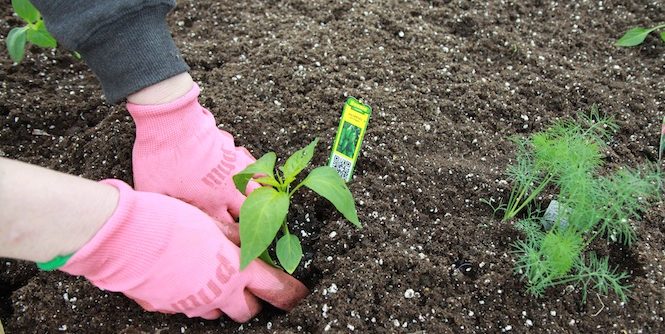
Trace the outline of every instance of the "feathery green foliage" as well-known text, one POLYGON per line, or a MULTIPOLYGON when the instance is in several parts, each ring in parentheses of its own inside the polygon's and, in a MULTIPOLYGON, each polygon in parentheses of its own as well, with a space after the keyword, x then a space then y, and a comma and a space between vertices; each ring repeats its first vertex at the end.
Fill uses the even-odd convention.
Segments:
POLYGON ((601 159, 600 150, 611 133, 616 130, 616 125, 608 118, 600 117, 597 107, 593 106, 590 115, 579 115, 577 121, 571 120, 559 120, 550 128, 542 132, 534 134, 530 139, 513 139, 517 146, 516 162, 508 167, 507 173, 514 183, 508 202, 504 207, 503 221, 511 220, 526 207, 552 182, 557 183, 564 188, 564 196, 568 194, 567 189, 573 195, 585 192, 575 190, 581 186, 588 187, 586 179, 601 165, 601 159))
POLYGON ((646 199, 657 195, 659 188, 660 173, 652 166, 647 166, 643 171, 624 169, 620 170, 608 177, 600 178, 599 181, 598 202, 606 204, 601 209, 601 215, 603 218, 596 227, 599 235, 607 235, 613 241, 617 240, 627 245, 631 245, 636 239, 636 235, 634 229, 627 223, 631 219, 639 219, 639 213, 643 208, 646 199))
POLYGON ((588 291, 591 287, 599 293, 605 295, 608 293, 610 288, 624 302, 628 301, 627 294, 631 286, 621 282, 630 277, 627 273, 623 272, 618 273, 615 269, 610 269, 608 261, 609 257, 600 258, 593 252, 589 252, 589 256, 588 264, 583 255, 575 265, 575 273, 561 279, 557 284, 566 284, 570 282, 576 282, 582 285, 582 301, 586 302, 588 291))
POLYGON ((628 246, 636 240, 636 234, 629 221, 638 218, 648 199, 655 197, 659 192, 661 176, 659 169, 652 165, 643 166, 639 169, 624 168, 606 176, 599 174, 602 164, 602 151, 617 126, 610 118, 600 116, 596 107, 592 107, 590 115, 579 115, 576 121, 566 120, 557 121, 551 128, 533 135, 529 138, 517 141, 516 162, 506 170, 514 184, 507 205, 499 207, 504 211, 504 221, 513 219, 520 211, 531 206, 539 194, 546 189, 557 191, 559 206, 555 225, 546 231, 540 217, 529 209, 525 218, 518 221, 514 226, 523 233, 526 238, 513 243, 517 258, 515 270, 526 281, 528 291, 537 296, 542 295, 547 288, 561 284, 577 284, 581 287, 584 301, 589 288, 604 294, 611 289, 624 301, 629 287, 622 282, 629 275, 610 269, 608 258, 599 258, 593 253, 585 254, 587 248, 596 237, 604 237, 611 242, 620 242, 628 246))

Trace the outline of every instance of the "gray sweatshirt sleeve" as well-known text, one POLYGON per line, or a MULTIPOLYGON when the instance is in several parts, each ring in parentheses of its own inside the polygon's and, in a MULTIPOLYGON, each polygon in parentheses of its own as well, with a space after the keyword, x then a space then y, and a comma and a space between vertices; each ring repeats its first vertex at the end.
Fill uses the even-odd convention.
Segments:
POLYGON ((108 102, 117 103, 136 91, 189 70, 173 40, 165 18, 167 13, 175 6, 175 0, 147 0, 143 1, 131 0, 30 0, 40 10, 47 28, 64 47, 79 52, 100 81, 108 102))

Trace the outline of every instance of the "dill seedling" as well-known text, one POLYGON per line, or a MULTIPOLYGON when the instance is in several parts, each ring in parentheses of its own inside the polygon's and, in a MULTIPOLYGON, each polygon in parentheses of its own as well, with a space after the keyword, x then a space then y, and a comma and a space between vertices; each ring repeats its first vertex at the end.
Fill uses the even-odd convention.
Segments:
POLYGON ((528 148, 529 143, 523 139, 515 139, 514 141, 517 146, 516 162, 508 167, 507 173, 514 183, 511 192, 508 203, 504 205, 500 205, 497 209, 504 209, 503 221, 507 221, 513 218, 536 198, 548 184, 552 179, 552 175, 548 174, 544 176, 542 171, 535 165, 534 159, 532 154, 528 148))
POLYGON ((629 287, 622 282, 629 276, 610 268, 608 257, 600 258, 594 253, 585 251, 597 237, 604 237, 610 242, 620 242, 628 246, 636 240, 636 234, 630 223, 631 219, 637 219, 648 200, 658 194, 661 182, 660 169, 649 164, 639 169, 623 168, 606 176, 598 175, 602 165, 602 150, 617 126, 610 118, 599 116, 597 108, 593 107, 589 115, 579 115, 576 121, 564 120, 556 122, 551 128, 516 142, 517 150, 515 163, 508 167, 507 173, 514 184, 507 204, 499 207, 504 210, 504 221, 513 219, 520 211, 527 208, 526 217, 516 222, 515 227, 523 233, 526 239, 514 242, 514 252, 517 257, 515 270, 527 283, 527 290, 534 295, 541 296, 547 288, 562 284, 576 284, 582 289, 582 298, 585 302, 589 288, 605 295, 610 289, 625 302, 629 287), (552 229, 546 230, 539 210, 530 209, 540 193, 547 189, 557 192, 559 207, 552 229))
POLYGON ((578 178, 594 172, 601 164, 600 148, 604 146, 604 142, 609 138, 610 133, 616 130, 616 126, 611 119, 599 116, 597 107, 593 105, 590 116, 580 115, 577 121, 569 120, 559 120, 548 130, 534 134, 530 139, 514 139, 517 146, 516 162, 508 167, 507 174, 514 182, 508 202, 503 208, 504 212, 503 221, 509 221, 532 202, 551 182, 566 181, 576 182, 578 178))

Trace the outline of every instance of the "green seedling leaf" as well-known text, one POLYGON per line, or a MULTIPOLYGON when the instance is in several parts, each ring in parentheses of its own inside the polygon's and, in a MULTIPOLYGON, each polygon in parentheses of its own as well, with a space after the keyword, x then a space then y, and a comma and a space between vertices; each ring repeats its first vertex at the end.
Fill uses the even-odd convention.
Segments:
POLYGON ((290 274, 294 272, 301 260, 303 255, 302 251, 301 244, 297 236, 292 234, 284 234, 278 241, 276 245, 276 251, 277 257, 282 267, 290 274))
POLYGON ((274 175, 273 173, 276 160, 276 156, 274 152, 269 152, 253 163, 249 165, 243 170, 233 176, 233 180, 236 187, 241 193, 245 194, 246 188, 249 181, 255 174, 264 174, 269 177, 276 182, 274 179, 274 175))
POLYGON ((0 323, 0 334, 5 334, 3 326, 1 320, 0 323))
POLYGON ((314 191, 328 200, 335 206, 338 211, 342 213, 345 218, 358 227, 361 227, 357 214, 354 200, 352 195, 346 184, 335 169, 327 166, 322 166, 315 169, 303 180, 302 184, 314 191))
POLYGON ((269 253, 267 249, 260 255, 259 254, 259 259, 263 260, 265 262, 270 265, 274 267, 278 267, 277 266, 272 258, 269 253))
POLYGON ((26 21, 30 23, 34 23, 40 18, 40 14, 38 10, 27 0, 11 0, 12 6, 17 15, 26 21))
POLYGON ((279 168, 283 174, 284 179, 284 183, 287 185, 291 183, 295 178, 310 162, 313 156, 314 150, 318 142, 318 138, 315 138, 310 144, 296 152, 288 158, 283 166, 279 168))
POLYGON ((240 268, 243 269, 253 260, 264 252, 272 242, 285 219, 289 208, 289 198, 287 194, 268 187, 262 187, 251 192, 242 205, 240 211, 240 237, 241 243, 240 268))
POLYGON ((263 177, 255 178, 254 181, 263 185, 267 185, 271 186, 276 187, 280 186, 279 182, 276 180, 271 176, 267 176, 263 177))
POLYGON ((651 32, 655 29, 647 29, 640 27, 635 27, 626 32, 614 45, 625 47, 629 47, 638 45, 642 43, 650 32, 651 32))
POLYGON ((57 48, 57 43, 56 39, 52 37, 48 31, 44 30, 37 30, 29 29, 27 32, 27 40, 31 43, 44 48, 57 48))
POLYGON ((28 30, 27 40, 32 43, 38 46, 45 48, 53 48, 57 47, 57 41, 47 30, 43 20, 39 19, 36 24, 28 30))
POLYGON ((7 49, 11 59, 16 63, 20 63, 24 57, 25 53, 26 38, 27 32, 27 27, 16 27, 11 30, 8 35, 6 41, 7 45, 7 49))

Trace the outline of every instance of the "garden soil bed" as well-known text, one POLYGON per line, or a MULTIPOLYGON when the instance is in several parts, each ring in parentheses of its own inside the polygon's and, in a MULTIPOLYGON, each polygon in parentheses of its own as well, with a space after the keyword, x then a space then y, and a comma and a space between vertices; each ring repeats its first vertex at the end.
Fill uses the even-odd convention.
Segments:
MULTIPOLYGON (((354 179, 349 185, 356 198, 363 229, 356 230, 321 200, 307 194, 297 199, 291 220, 306 230, 307 266, 297 273, 312 293, 288 315, 267 306, 258 318, 242 325, 223 319, 213 321, 148 313, 120 294, 100 291, 83 279, 60 273, 38 272, 31 263, 4 259, 0 264, 0 318, 8 333, 295 333, 348 332, 371 333, 490 333, 505 332, 560 333, 665 333, 665 222, 665 203, 655 203, 634 225, 640 238, 629 250, 598 243, 598 250, 615 256, 611 264, 632 273, 630 300, 623 305, 615 296, 590 295, 588 304, 582 304, 579 289, 551 288, 540 299, 526 294, 524 282, 514 275, 511 243, 521 236, 509 223, 500 222, 482 199, 505 199, 509 188, 504 171, 514 152, 508 137, 542 130, 555 120, 585 111, 596 103, 602 112, 615 117, 621 127, 605 153, 608 169, 656 160, 661 118, 665 113, 665 44, 652 34, 641 47, 622 49, 612 45, 632 25, 654 26, 665 18, 665 6, 659 1, 358 1, 214 1, 180 1, 168 21, 196 80, 203 88, 201 101, 216 117, 219 124, 257 157, 271 150, 283 157, 318 137, 322 140, 314 163, 325 164, 345 97, 356 96, 375 108, 354 179), (470 275, 462 275, 453 265, 463 259, 474 266, 470 275)), ((31 47, 23 64, 12 66, 5 51, 0 51, 0 155, 96 180, 113 177, 132 183, 131 152, 135 128, 123 105, 105 105, 97 82, 87 67, 63 50, 47 51, 31 47)), ((20 22, 11 15, 9 0, 4 0, 0 14, 0 36, 20 22)))

